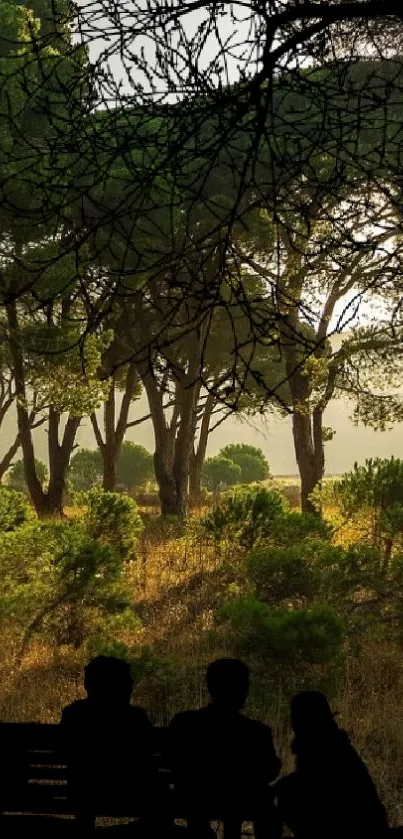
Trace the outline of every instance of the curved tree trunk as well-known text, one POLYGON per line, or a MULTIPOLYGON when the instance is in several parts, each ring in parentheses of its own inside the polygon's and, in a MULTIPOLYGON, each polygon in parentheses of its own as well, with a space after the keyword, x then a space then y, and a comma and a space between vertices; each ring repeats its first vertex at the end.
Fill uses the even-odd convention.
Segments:
POLYGON ((73 449, 76 435, 81 419, 69 416, 64 430, 61 444, 59 440, 60 422, 61 418, 60 414, 54 406, 50 406, 48 412, 48 445, 49 467, 49 482, 48 491, 44 491, 36 471, 35 456, 32 434, 32 416, 28 413, 26 391, 24 364, 19 337, 18 315, 15 300, 6 306, 9 330, 9 340, 10 350, 13 362, 16 391, 18 431, 23 455, 25 478, 29 494, 33 505, 39 517, 44 518, 55 515, 61 515, 63 511, 63 503, 66 477, 71 454, 73 449))
POLYGON ((205 459, 209 433, 210 427, 210 422, 215 402, 215 398, 213 394, 209 393, 204 406, 197 449, 193 447, 190 457, 189 486, 189 501, 191 505, 199 505, 201 497, 201 486, 203 467, 205 459))
POLYGON ((104 433, 103 437, 95 412, 91 416, 91 420, 97 445, 101 454, 103 463, 103 489, 109 491, 115 491, 117 480, 117 466, 126 430, 130 426, 129 419, 129 411, 135 394, 138 379, 134 365, 131 362, 128 366, 122 400, 116 421, 116 382, 115 377, 111 375, 111 382, 107 399, 104 404, 104 433))

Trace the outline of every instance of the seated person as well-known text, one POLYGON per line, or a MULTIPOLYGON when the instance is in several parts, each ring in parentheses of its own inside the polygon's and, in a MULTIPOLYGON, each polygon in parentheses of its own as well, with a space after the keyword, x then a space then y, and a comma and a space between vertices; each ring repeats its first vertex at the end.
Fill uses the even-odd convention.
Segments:
POLYGON ((281 834, 277 821, 269 784, 278 775, 281 764, 274 749, 270 727, 249 718, 241 713, 249 691, 249 669, 243 662, 235 659, 219 659, 210 664, 207 671, 207 684, 211 699, 210 704, 196 711, 186 711, 175 716, 170 724, 173 771, 178 794, 188 808, 188 827, 196 834, 207 834, 209 829, 208 814, 224 821, 225 836, 239 836, 243 819, 254 821, 255 835, 267 839, 281 834))
POLYGON ((283 821, 299 839, 341 839, 372 839, 379 839, 388 829, 387 815, 366 766, 350 743, 347 733, 339 728, 324 694, 316 691, 305 691, 295 696, 291 703, 291 723, 295 736, 292 747, 295 758, 295 771, 275 784, 279 813, 283 821))
POLYGON ((130 704, 133 685, 129 664, 114 657, 97 656, 84 669, 84 685, 88 698, 75 701, 63 710, 61 719, 63 748, 67 758, 69 769, 69 792, 75 803, 77 818, 89 825, 94 823, 96 813, 101 803, 111 810, 116 805, 118 809, 130 804, 135 798, 144 805, 154 785, 151 760, 151 738, 152 726, 144 709, 130 704))

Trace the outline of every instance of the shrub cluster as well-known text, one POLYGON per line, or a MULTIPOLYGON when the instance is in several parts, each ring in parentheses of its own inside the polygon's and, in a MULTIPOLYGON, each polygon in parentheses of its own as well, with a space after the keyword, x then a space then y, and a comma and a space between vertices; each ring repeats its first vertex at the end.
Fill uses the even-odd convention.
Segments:
POLYGON ((396 461, 389 467, 379 462, 356 470, 335 488, 345 509, 353 510, 352 498, 369 507, 372 526, 375 519, 378 540, 370 539, 344 546, 333 544, 332 529, 318 517, 289 510, 282 495, 275 490, 264 488, 237 488, 225 494, 220 501, 203 519, 202 527, 213 539, 216 545, 236 545, 240 564, 239 582, 233 589, 230 597, 217 614, 218 631, 235 651, 253 658, 255 665, 266 671, 274 661, 292 664, 294 670, 305 663, 336 662, 351 645, 358 645, 375 636, 403 640, 403 552, 400 547, 399 487, 396 461), (371 469, 376 492, 364 487, 365 480, 371 483, 371 469), (394 539, 392 551, 386 540, 392 535, 394 539))
POLYGON ((51 643, 72 645, 77 648, 85 645, 92 649, 103 644, 117 644, 124 635, 138 631, 140 623, 133 609, 131 592, 127 577, 128 562, 135 559, 137 542, 143 526, 134 501, 129 498, 95 489, 86 495, 86 506, 82 517, 74 521, 56 522, 41 522, 33 514, 24 497, 17 493, 2 488, 0 494, 0 621, 4 628, 9 624, 20 636, 20 657, 33 637, 39 634, 51 643))

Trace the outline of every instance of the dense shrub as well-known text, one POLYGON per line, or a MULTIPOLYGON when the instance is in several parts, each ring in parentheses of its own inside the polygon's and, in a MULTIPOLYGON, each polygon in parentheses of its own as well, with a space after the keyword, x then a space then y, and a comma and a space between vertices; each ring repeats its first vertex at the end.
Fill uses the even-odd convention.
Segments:
POLYGON ((364 511, 368 512, 369 535, 372 543, 377 545, 383 552, 386 557, 390 557, 393 547, 397 544, 402 545, 403 529, 403 461, 393 457, 389 459, 367 459, 364 465, 355 464, 353 470, 342 478, 335 486, 335 493, 343 513, 349 517, 355 517, 358 512, 364 511))
POLYGON ((118 553, 119 557, 123 561, 133 559, 139 538, 143 528, 143 524, 137 508, 136 502, 130 497, 117 493, 107 492, 100 489, 94 489, 85 494, 86 511, 82 521, 90 536, 111 547, 118 553))
POLYGON ((34 635, 39 633, 53 643, 80 646, 115 621, 115 631, 122 631, 122 614, 127 632, 129 622, 132 632, 139 623, 137 618, 130 623, 131 597, 124 575, 123 564, 118 552, 89 535, 82 523, 48 523, 33 522, 3 536, 0 541, 0 619, 3 625, 12 622, 14 629, 19 628, 22 652, 34 635))
POLYGON ((339 653, 345 636, 344 622, 327 606, 316 605, 309 609, 304 608, 295 610, 273 607, 259 601, 252 596, 248 596, 224 605, 218 615, 219 622, 227 622, 232 636, 235 649, 241 655, 255 655, 263 659, 273 658, 284 662, 303 661, 318 663, 329 661, 339 653))
POLYGON ((261 487, 243 488, 226 495, 219 504, 210 511, 201 521, 203 529, 217 540, 230 539, 243 547, 251 547, 258 542, 267 539, 273 531, 274 524, 285 511, 285 501, 278 492, 261 487))
POLYGON ((300 600, 315 596, 320 585, 312 557, 313 545, 300 544, 289 547, 282 547, 270 546, 260 547, 248 554, 245 561, 247 576, 254 588, 255 593, 259 598, 272 603, 277 603, 286 599, 293 599, 300 600))
POLYGON ((125 441, 122 446, 117 465, 117 483, 130 491, 144 485, 148 481, 155 478, 153 457, 151 453, 142 446, 130 441, 125 441))
MULTIPOLYGON (((7 475, 7 486, 19 492, 27 492, 27 487, 25 477, 24 464, 23 460, 17 460, 11 467, 7 475)), ((48 476, 48 471, 46 466, 42 461, 35 459, 35 467, 37 476, 42 486, 45 484, 48 476)))
POLYGON ((68 475, 68 479, 71 486, 74 491, 84 491, 89 490, 96 485, 101 483, 103 474, 103 464, 101 454, 99 450, 80 449, 71 459, 68 475))
POLYGON ((24 494, 7 487, 0 486, 0 532, 8 532, 14 530, 31 519, 36 517, 24 494))
POLYGON ((203 482, 209 489, 214 490, 218 488, 220 484, 227 486, 232 486, 241 482, 241 467, 228 458, 218 455, 215 457, 207 458, 203 467, 203 482))
POLYGON ((270 476, 270 471, 268 463, 261 449, 255 447, 247 444, 231 444, 220 450, 219 455, 224 457, 239 465, 241 469, 241 483, 251 483, 268 479, 270 476))
POLYGON ((344 548, 322 540, 307 540, 289 547, 268 545, 257 547, 245 557, 245 566, 247 582, 258 599, 270 605, 286 604, 295 608, 321 603, 333 608, 346 622, 350 637, 357 641, 365 635, 371 637, 385 635, 400 641, 403 636, 403 554, 395 554, 387 564, 378 548, 363 544, 354 544, 344 548))
POLYGON ((309 539, 329 540, 332 535, 332 529, 330 525, 315 515, 308 513, 302 513, 285 509, 282 515, 276 518, 271 529, 270 541, 278 545, 294 545, 309 539))

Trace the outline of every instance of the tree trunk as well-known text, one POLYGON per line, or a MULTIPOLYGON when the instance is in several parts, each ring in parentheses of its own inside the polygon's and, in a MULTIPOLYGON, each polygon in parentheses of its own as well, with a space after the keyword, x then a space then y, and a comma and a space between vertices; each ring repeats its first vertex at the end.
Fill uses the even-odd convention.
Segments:
POLYGON ((71 454, 73 450, 76 436, 80 423, 80 418, 68 416, 61 443, 59 442, 60 424, 61 416, 59 412, 54 406, 50 406, 48 421, 48 448, 49 470, 49 483, 47 491, 44 495, 44 515, 51 516, 56 514, 63 515, 63 506, 67 471, 68 471, 71 454))
POLYGON ((97 444, 103 460, 103 489, 109 491, 115 491, 117 479, 117 465, 127 427, 130 408, 136 390, 137 376, 134 364, 128 364, 124 391, 117 421, 116 420, 116 379, 112 376, 107 400, 104 404, 104 434, 103 438, 95 412, 90 416, 97 444))
POLYGON ((323 476, 323 443, 321 442, 319 453, 314 445, 312 434, 312 416, 308 413, 303 413, 295 409, 293 415, 293 434, 295 453, 301 481, 301 508, 302 512, 309 513, 320 517, 321 513, 312 502, 310 495, 320 482, 323 476))
POLYGON ((118 457, 115 446, 111 440, 108 440, 108 443, 105 443, 102 449, 103 463, 103 490, 112 492, 115 491, 116 483, 117 461, 118 457))
POLYGON ((210 393, 206 400, 203 413, 198 444, 196 450, 193 446, 190 457, 189 486, 189 500, 191 505, 196 505, 200 503, 201 495, 201 486, 202 474, 206 453, 211 417, 215 402, 214 394, 210 393))
POLYGON ((164 454, 157 444, 154 456, 154 466, 156 478, 158 484, 161 512, 162 516, 176 516, 181 515, 177 501, 177 492, 175 482, 171 470, 166 468, 164 454))
POLYGON ((20 446, 20 438, 18 432, 14 441, 5 454, 0 462, 0 484, 11 464, 20 446))
POLYGON ((109 491, 114 491, 116 484, 116 462, 115 439, 115 380, 113 375, 112 377, 108 397, 104 405, 104 445, 102 446, 103 466, 103 489, 109 491))
POLYGON ((9 331, 9 345, 14 369, 18 431, 22 446, 25 478, 29 494, 32 502, 38 515, 46 514, 42 511, 46 505, 46 497, 36 472, 34 449, 28 412, 26 406, 27 402, 24 365, 19 337, 19 328, 16 302, 12 301, 7 304, 6 308, 9 331))
POLYGON ((189 482, 189 502, 190 506, 198 506, 201 499, 201 482, 204 459, 201 455, 199 445, 195 451, 195 447, 191 452, 190 459, 189 482))

